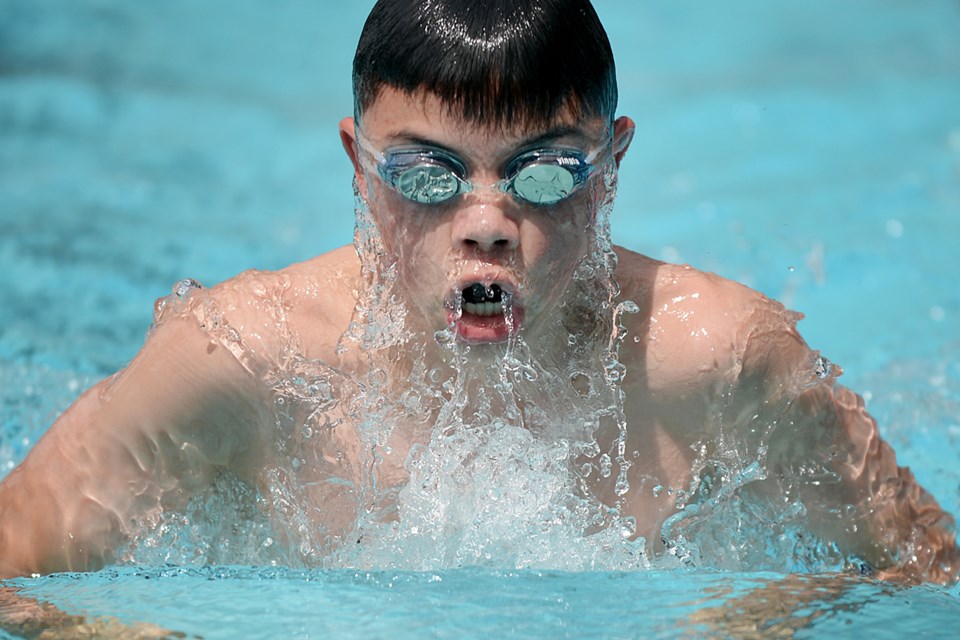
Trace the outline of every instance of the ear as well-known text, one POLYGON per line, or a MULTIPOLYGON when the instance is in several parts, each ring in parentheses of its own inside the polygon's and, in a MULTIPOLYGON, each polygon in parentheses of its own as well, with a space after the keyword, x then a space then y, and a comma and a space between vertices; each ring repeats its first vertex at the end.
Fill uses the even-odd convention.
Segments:
POLYGON ((353 118, 344 118, 340 123, 340 143, 353 165, 353 176, 361 193, 366 197, 367 189, 367 180, 360 162, 360 146, 357 142, 357 135, 356 124, 353 118))
POLYGON ((614 155, 618 168, 632 141, 636 128, 635 122, 630 118, 626 116, 621 116, 614 121, 613 142, 614 155))
POLYGON ((360 168, 360 148, 357 144, 357 136, 355 128, 356 124, 353 119, 348 117, 340 121, 340 142, 343 146, 343 150, 346 151, 351 163, 353 163, 353 171, 359 179, 363 176, 363 172, 360 168))

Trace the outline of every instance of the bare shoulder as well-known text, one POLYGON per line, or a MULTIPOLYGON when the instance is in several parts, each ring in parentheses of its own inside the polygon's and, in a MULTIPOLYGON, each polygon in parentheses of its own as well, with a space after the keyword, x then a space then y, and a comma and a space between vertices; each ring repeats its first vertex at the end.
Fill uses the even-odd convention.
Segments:
POLYGON ((617 277, 623 298, 633 300, 639 307, 639 313, 623 317, 631 336, 625 343, 630 358, 644 363, 647 384, 652 391, 684 393, 731 382, 742 373, 748 360, 757 360, 761 350, 769 356, 776 345, 786 340, 804 346, 794 327, 802 315, 786 310, 781 304, 742 284, 689 266, 660 262, 625 249, 616 248, 619 259, 617 277))
POLYGON ((349 245, 304 262, 291 266, 281 272, 290 282, 286 298, 289 310, 288 320, 292 330, 297 336, 305 355, 329 362, 333 358, 337 343, 351 321, 359 294, 361 266, 354 247, 349 245))
POLYGON ((277 271, 249 270, 205 290, 185 291, 190 300, 181 304, 176 293, 158 301, 158 309, 171 302, 181 310, 180 316, 185 311, 198 320, 202 330, 212 338, 239 354, 257 357, 266 362, 276 361, 295 350, 309 357, 325 359, 333 358, 337 341, 349 324, 356 301, 360 265, 352 246, 346 246, 277 271))

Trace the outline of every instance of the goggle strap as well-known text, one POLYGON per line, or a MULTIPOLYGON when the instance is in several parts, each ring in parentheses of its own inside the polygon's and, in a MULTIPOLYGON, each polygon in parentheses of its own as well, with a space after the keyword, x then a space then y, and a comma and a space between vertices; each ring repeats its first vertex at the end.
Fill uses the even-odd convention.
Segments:
POLYGON ((375 160, 377 165, 382 167, 386 162, 386 156, 384 152, 378 149, 360 132, 359 128, 355 128, 355 139, 361 150, 370 154, 375 160))

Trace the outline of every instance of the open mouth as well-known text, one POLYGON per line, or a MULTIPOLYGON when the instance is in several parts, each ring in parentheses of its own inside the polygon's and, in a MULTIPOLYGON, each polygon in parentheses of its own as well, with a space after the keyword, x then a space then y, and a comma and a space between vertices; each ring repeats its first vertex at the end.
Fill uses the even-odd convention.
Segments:
POLYGON ((480 283, 475 283, 462 290, 462 309, 464 313, 481 316, 503 315, 505 293, 498 284, 493 284, 488 287, 480 283))
POLYGON ((453 308, 448 308, 448 321, 455 329, 459 339, 469 344, 495 343, 504 341, 517 332, 523 320, 523 309, 517 302, 510 290, 498 284, 492 283, 475 282, 467 285, 458 292, 457 303, 453 308))

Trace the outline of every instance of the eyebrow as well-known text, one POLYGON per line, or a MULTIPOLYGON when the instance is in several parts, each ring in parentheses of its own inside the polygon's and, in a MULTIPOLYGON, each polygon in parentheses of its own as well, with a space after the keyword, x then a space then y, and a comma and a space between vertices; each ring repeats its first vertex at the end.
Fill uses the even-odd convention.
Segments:
POLYGON ((540 134, 526 140, 519 146, 532 146, 560 138, 571 136, 578 136, 585 137, 583 130, 571 125, 565 125, 552 128, 540 134))
MULTIPOLYGON (((560 125, 521 141, 515 148, 525 148, 534 147, 550 141, 569 136, 584 136, 584 131, 572 125, 560 125)), ((407 131, 400 131, 391 137, 404 139, 412 144, 437 148, 455 155, 459 155, 459 151, 434 140, 417 135, 407 131)))

